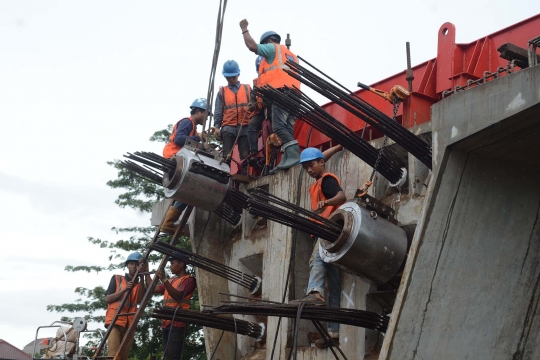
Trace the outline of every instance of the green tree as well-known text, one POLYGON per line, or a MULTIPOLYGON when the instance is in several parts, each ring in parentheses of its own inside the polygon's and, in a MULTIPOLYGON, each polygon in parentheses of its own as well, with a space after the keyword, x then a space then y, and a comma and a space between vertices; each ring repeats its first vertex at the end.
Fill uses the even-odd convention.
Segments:
MULTIPOLYGON (((104 270, 122 270, 124 266, 124 258, 131 252, 135 251, 144 252, 146 246, 151 240, 156 230, 156 227, 137 227, 121 228, 113 227, 111 231, 123 235, 124 239, 115 241, 109 241, 89 236, 88 241, 95 245, 109 250, 108 260, 109 266, 79 266, 67 265, 64 270, 71 272, 78 272, 82 271, 99 273, 104 270)), ((122 208, 128 207, 136 211, 150 212, 153 204, 163 199, 164 195, 162 187, 144 180, 134 175, 120 166, 118 159, 107 163, 118 171, 117 178, 106 183, 110 188, 125 190, 114 202, 122 208)), ((80 296, 74 303, 47 306, 47 311, 72 314, 77 313, 84 313, 87 321, 103 324, 105 319, 103 314, 107 307, 105 299, 105 293, 109 280, 101 277, 98 281, 106 286, 99 285, 92 289, 77 287, 74 292, 80 296)), ((138 359, 148 359, 151 354, 160 357, 162 353, 160 321, 152 318, 143 316, 139 324, 131 350, 130 357, 138 359)), ((184 359, 206 359, 202 328, 191 324, 187 326, 186 345, 184 349, 184 359)), ((173 125, 169 125, 167 129, 156 132, 151 136, 150 141, 167 143, 173 125)), ((86 334, 89 339, 88 347, 97 346, 100 341, 99 334, 86 334)), ((191 250, 190 238, 182 237, 177 246, 184 249, 191 250)), ((147 307, 146 314, 153 308, 161 305, 161 298, 155 296, 147 307)), ((151 254, 149 258, 150 265, 158 263, 163 257, 159 254, 151 254)), ((199 309, 198 295, 196 291, 193 297, 194 309, 199 309)), ((61 320, 70 321, 75 317, 63 316, 61 320)), ((93 355, 93 351, 90 349, 85 351, 87 355, 93 355)), ((193 269, 188 266, 188 272, 193 273, 193 269)))

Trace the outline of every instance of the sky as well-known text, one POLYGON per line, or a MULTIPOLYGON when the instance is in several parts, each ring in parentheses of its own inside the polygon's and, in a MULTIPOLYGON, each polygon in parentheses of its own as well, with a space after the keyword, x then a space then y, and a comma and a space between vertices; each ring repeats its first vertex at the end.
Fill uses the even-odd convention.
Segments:
MULTIPOLYGON (((20 348, 34 339, 36 328, 60 319, 62 314, 46 312, 46 305, 70 303, 79 297, 73 292, 76 287, 107 286, 111 273, 71 273, 64 271, 65 265, 107 265, 109 251, 88 243, 89 236, 110 240, 120 239, 110 228, 149 225, 149 215, 117 207, 113 202, 121 191, 108 188, 105 183, 117 174, 106 162, 133 151, 153 151, 161 154, 162 145, 148 142, 150 135, 189 114, 189 107, 195 98, 206 97, 214 47, 216 22, 219 0, 179 1, 101 1, 0 0, 0 242, 0 337, 20 348)), ((410 0, 405 2, 345 0, 319 1, 274 1, 267 3, 244 0, 229 0, 226 12, 216 86, 226 84, 220 69, 227 59, 237 60, 241 70, 240 81, 250 84, 255 76, 255 55, 245 47, 239 26, 240 19, 248 19, 250 33, 257 40, 264 31, 273 30, 282 35, 291 34, 293 52, 303 57, 351 89, 355 89, 358 81, 369 84, 404 70, 406 66, 405 42, 410 40, 413 65, 436 57, 437 33, 443 23, 452 22, 457 28, 457 43, 468 43, 539 13, 540 2, 531 0, 505 1, 452 1, 410 0)), ((315 100, 322 104, 326 100, 314 94, 315 100)), ((103 328, 101 324, 91 324, 90 328, 103 328)))

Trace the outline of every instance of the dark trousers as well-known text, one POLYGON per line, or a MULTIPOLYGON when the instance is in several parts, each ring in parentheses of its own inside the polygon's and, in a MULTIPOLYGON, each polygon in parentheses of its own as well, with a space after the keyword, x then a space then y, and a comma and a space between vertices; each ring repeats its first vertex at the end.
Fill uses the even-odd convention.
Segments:
MULTIPOLYGON (((236 139, 236 135, 228 132, 222 132, 223 146, 223 153, 226 157, 233 149, 234 144, 236 139)), ((249 151, 249 145, 247 136, 243 135, 238 137, 238 147, 240 158, 241 160, 247 158, 249 151)))
POLYGON ((258 132, 262 129, 262 124, 265 118, 264 112, 262 111, 254 116, 249 120, 248 127, 248 140, 249 144, 250 152, 254 153, 258 151, 258 132))
POLYGON ((181 360, 183 347, 185 339, 185 327, 174 327, 170 326, 162 330, 162 340, 164 352, 164 358, 168 360, 181 360))

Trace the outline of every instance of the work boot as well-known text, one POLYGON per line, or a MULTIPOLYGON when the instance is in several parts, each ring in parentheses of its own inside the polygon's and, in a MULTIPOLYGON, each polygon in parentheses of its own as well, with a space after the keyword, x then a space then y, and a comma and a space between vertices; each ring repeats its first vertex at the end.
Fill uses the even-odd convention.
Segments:
POLYGON ((316 292, 314 292, 309 294, 305 297, 301 299, 292 300, 288 303, 291 305, 301 305, 299 304, 304 303, 307 305, 315 305, 319 306, 326 305, 325 301, 323 297, 320 293, 316 292))
POLYGON ((256 156, 257 151, 252 151, 248 156, 247 161, 250 167, 256 167, 258 162, 258 158, 256 156))
POLYGON ((176 230, 177 225, 176 227, 174 224, 178 219, 181 215, 182 211, 172 206, 170 206, 166 214, 165 219, 160 229, 161 232, 169 234, 173 234, 176 230))
POLYGON ((274 174, 278 171, 286 170, 298 164, 300 160, 300 151, 298 141, 294 140, 282 145, 282 154, 283 152, 282 158, 280 162, 269 174, 274 174))

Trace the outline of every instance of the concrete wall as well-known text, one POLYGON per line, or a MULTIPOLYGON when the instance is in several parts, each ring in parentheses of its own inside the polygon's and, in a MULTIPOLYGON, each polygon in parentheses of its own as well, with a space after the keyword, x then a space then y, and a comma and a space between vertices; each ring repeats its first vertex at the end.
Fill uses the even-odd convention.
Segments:
MULTIPOLYGON (((282 302, 290 259, 292 243, 292 229, 270 221, 266 225, 258 226, 245 212, 241 229, 223 230, 225 225, 212 214, 203 236, 200 235, 209 213, 197 210, 192 218, 191 229, 197 229, 196 234, 192 234, 194 251, 242 271, 263 276, 262 299, 282 302)), ((394 203, 400 225, 414 225, 419 217, 425 193, 425 185, 429 172, 426 167, 418 163, 395 145, 389 143, 411 167, 408 181, 402 189, 401 201, 397 202, 398 189, 389 189, 387 180, 377 175, 370 192, 389 204, 394 203)), ((310 208, 309 187, 315 182, 305 173, 299 178, 302 167, 298 166, 288 171, 262 178, 243 187, 242 191, 259 186, 267 186, 270 192, 291 202, 296 202, 297 193, 300 188, 300 206, 310 208)), ((327 164, 327 169, 340 177, 347 198, 352 198, 357 190, 369 179, 372 169, 347 150, 335 155, 327 164)), ((298 233, 294 266, 294 285, 289 284, 285 301, 304 296, 309 274, 308 264, 313 245, 307 234, 298 233)), ((219 304, 219 300, 227 297, 217 295, 220 291, 247 296, 247 290, 204 271, 197 271, 201 304, 219 304)), ((366 309, 366 296, 373 288, 358 277, 343 273, 341 306, 345 308, 366 309)), ((241 335, 238 340, 238 356, 243 356, 247 359, 269 359, 279 318, 271 317, 267 319, 267 339, 265 348, 254 350, 260 346, 251 339, 241 335)), ((342 325, 340 333, 341 348, 349 359, 364 359, 366 331, 362 328, 342 325)), ((331 351, 310 347, 307 332, 316 332, 310 322, 302 321, 300 327, 298 359, 320 360, 333 358, 331 351)), ((283 318, 278 334, 274 359, 287 359, 293 340, 293 322, 283 318)), ((215 359, 234 359, 234 338, 228 333, 220 344, 215 359)), ((221 331, 205 329, 205 339, 208 353, 214 350, 221 331)), ((429 131, 429 123, 415 129, 420 133, 429 131)), ((252 317, 236 316, 249 321, 265 321, 252 317)), ((382 143, 380 139, 373 142, 376 146, 382 143)))
POLYGON ((540 359, 540 315, 538 309, 540 298, 540 172, 538 165, 540 157, 540 66, 519 72, 452 96, 433 106, 434 181, 430 183, 423 213, 417 228, 392 316, 391 327, 385 339, 380 359, 540 359))

